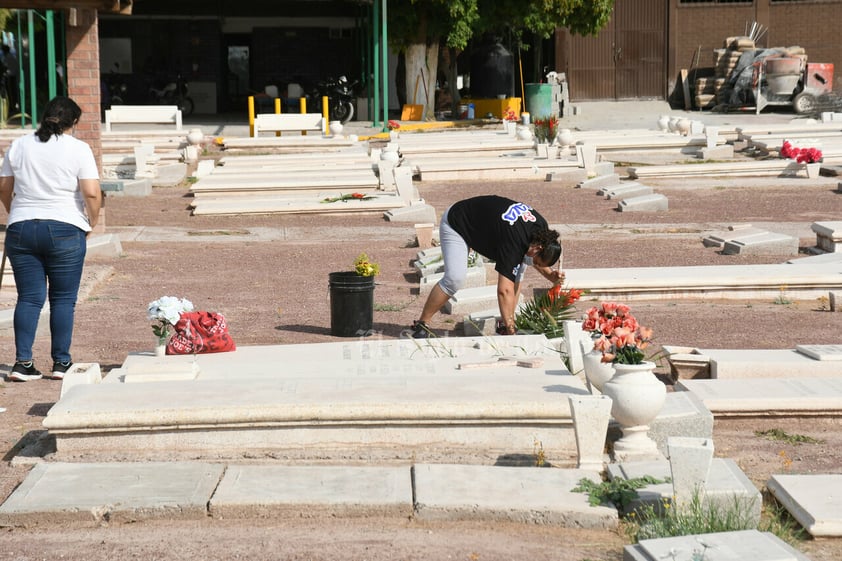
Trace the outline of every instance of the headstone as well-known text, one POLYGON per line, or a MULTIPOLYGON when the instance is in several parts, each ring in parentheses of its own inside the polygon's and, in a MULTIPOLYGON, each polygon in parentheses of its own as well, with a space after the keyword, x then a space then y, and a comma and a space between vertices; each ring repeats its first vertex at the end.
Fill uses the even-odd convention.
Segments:
POLYGON ((811 229, 816 234, 817 242, 817 247, 822 250, 829 253, 842 252, 842 221, 828 221, 826 222, 816 222, 812 224, 811 229))
POLYGON ((652 194, 650 195, 643 195, 622 200, 618 205, 618 210, 622 212, 655 212, 668 210, 668 201, 667 197, 661 194, 652 194))
POLYGON ((612 401, 608 396, 580 395, 569 395, 568 399, 570 404, 576 439, 578 458, 577 468, 582 469, 601 471, 606 463, 604 451, 611 410, 612 401))
POLYGON ((119 236, 116 234, 99 234, 101 235, 91 236, 87 241, 86 257, 96 256, 101 257, 110 257, 114 258, 122 256, 122 248, 119 236))
POLYGON ((615 166, 614 162, 608 161, 597 162, 594 168, 594 173, 598 176, 602 176, 614 174, 614 170, 615 166))
POLYGON ((838 291, 829 291, 829 303, 830 311, 837 312, 842 310, 842 292, 838 291))
POLYGON ((582 346, 580 342, 583 335, 582 322, 570 320, 564 320, 562 324, 564 332, 564 341, 565 349, 568 359, 568 368, 575 376, 584 370, 582 346))
POLYGON ((717 146, 719 140, 718 136, 719 132, 719 127, 713 126, 706 126, 705 129, 707 148, 713 148, 717 146))
POLYGON ((435 208, 425 203, 397 208, 384 212, 384 217, 391 222, 409 222, 413 223, 424 222, 436 222, 436 215, 435 208))
POLYGON ((74 363, 70 369, 66 372, 61 385, 60 397, 62 397, 73 387, 79 385, 100 383, 102 380, 102 374, 98 363, 74 363))
POLYGON ((679 510, 693 504, 694 500, 704 500, 707 482, 714 451, 712 439, 705 439, 682 437, 670 437, 667 441, 668 452, 675 505, 679 510))
POLYGON ((591 144, 577 144, 576 149, 577 159, 579 163, 579 166, 584 168, 588 175, 594 173, 597 160, 597 150, 595 145, 591 144))

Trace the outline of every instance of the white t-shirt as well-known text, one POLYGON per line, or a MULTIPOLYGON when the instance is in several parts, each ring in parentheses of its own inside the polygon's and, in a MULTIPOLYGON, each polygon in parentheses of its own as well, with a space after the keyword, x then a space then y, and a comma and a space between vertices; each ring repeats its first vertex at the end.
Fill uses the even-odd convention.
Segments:
POLYGON ((7 224, 34 219, 56 220, 71 224, 87 232, 91 230, 85 210, 84 199, 78 183, 79 179, 99 179, 98 169, 91 149, 88 144, 67 134, 52 137, 46 142, 42 143, 34 133, 19 138, 12 143, 5 155, 0 173, 3 177, 14 176, 14 195, 7 224))

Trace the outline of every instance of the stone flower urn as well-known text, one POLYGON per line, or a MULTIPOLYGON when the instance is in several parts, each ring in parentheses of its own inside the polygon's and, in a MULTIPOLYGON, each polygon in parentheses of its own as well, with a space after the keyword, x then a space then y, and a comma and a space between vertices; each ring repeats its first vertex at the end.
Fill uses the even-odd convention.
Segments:
POLYGON ((669 129, 669 125, 670 117, 667 115, 660 115, 660 116, 657 122, 658 129, 666 133, 669 129))
POLYGON ((190 129, 186 137, 189 144, 195 146, 200 144, 204 139, 204 134, 200 128, 194 128, 190 129))
POLYGON ((615 375, 603 385, 603 393, 612 399, 611 415, 621 427, 623 436, 614 445, 614 458, 619 462, 661 458, 660 453, 655 442, 648 436, 649 426, 662 409, 666 396, 666 386, 654 375, 655 363, 646 361, 641 364, 614 364, 615 375))
POLYGON ((591 387, 591 393, 600 394, 604 392, 603 388, 605 383, 614 376, 615 370, 613 363, 603 363, 601 360, 603 356, 601 350, 593 349, 582 355, 585 376, 591 387), (597 392, 592 391, 595 388, 597 392))
POLYGON ((341 122, 337 121, 332 121, 328 126, 331 136, 341 136, 344 128, 341 122))

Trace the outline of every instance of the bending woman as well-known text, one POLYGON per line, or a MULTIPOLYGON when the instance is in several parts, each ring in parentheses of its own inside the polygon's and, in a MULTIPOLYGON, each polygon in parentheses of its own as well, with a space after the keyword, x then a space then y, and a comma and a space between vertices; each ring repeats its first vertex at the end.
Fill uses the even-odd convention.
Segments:
POLYGON ((463 200, 456 203, 442 214, 439 231, 444 264, 444 277, 431 291, 423 308, 420 319, 412 323, 412 338, 428 338, 431 334, 428 324, 433 317, 465 282, 468 266, 468 253, 471 248, 495 262, 495 269, 498 273, 497 292, 499 310, 506 335, 516 333, 514 317, 518 299, 520 283, 528 265, 532 265, 546 278, 554 284, 562 282, 562 272, 550 269, 559 259, 562 251, 557 231, 549 229, 546 220, 529 205, 498 196, 488 195, 463 200))

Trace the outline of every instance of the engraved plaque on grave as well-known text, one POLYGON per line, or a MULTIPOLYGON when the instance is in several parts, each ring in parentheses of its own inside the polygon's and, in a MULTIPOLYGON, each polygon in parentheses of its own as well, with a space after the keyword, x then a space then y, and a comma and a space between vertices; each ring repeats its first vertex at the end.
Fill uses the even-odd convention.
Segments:
POLYGON ((830 345, 796 345, 796 350, 802 354, 811 358, 822 361, 842 361, 842 345, 830 345))

